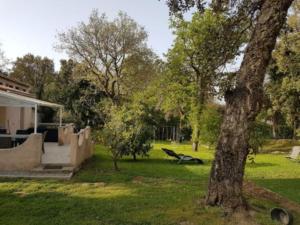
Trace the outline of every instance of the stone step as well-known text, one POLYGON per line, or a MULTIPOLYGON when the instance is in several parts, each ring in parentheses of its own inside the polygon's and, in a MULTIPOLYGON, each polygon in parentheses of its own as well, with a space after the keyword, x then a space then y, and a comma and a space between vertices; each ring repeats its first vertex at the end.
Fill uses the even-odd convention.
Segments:
POLYGON ((73 175, 73 172, 68 172, 63 173, 59 172, 53 173, 42 172, 34 171, 8 171, 6 172, 0 172, 0 178, 20 178, 39 179, 55 179, 70 180, 73 175))
POLYGON ((44 164, 40 166, 33 169, 32 171, 36 172, 53 173, 67 173, 74 172, 75 168, 74 167, 69 165, 53 164, 44 164))

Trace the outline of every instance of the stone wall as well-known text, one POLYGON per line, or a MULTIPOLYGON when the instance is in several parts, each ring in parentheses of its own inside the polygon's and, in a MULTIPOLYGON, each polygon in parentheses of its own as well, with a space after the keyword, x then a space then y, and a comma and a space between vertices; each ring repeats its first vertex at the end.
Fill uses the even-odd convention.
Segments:
POLYGON ((80 132, 76 134, 72 134, 71 138, 70 147, 70 153, 71 165, 77 168, 78 167, 86 160, 92 156, 93 154, 94 145, 91 138, 91 131, 90 127, 86 127, 86 128, 81 130, 80 132))
POLYGON ((58 144, 61 145, 69 145, 71 142, 71 138, 74 133, 74 128, 75 128, 73 124, 69 124, 65 126, 63 126, 58 128, 58 144))
POLYGON ((0 149, 0 171, 27 171, 32 169, 40 165, 41 164, 42 150, 42 135, 40 134, 31 134, 26 141, 22 144, 14 148, 8 149, 0 149))

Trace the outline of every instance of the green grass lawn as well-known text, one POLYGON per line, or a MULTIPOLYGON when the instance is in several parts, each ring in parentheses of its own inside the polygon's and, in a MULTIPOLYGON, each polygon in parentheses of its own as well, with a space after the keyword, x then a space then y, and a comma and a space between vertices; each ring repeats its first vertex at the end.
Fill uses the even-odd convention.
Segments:
MULTIPOLYGON (((157 143, 151 153, 149 158, 143 158, 135 162, 129 158, 121 159, 120 164, 121 172, 114 172, 111 160, 104 147, 97 146, 95 155, 71 181, 39 180, 0 180, 0 224, 7 225, 60 225, 64 224, 79 225, 140 225, 179 224, 220 225, 239 224, 239 222, 229 222, 223 217, 222 210, 217 208, 204 207, 202 201, 206 193, 208 176, 213 155, 212 151, 202 146, 199 153, 191 152, 191 145, 176 145, 157 143), (192 155, 204 159, 206 165, 177 165, 160 150, 161 147, 166 147, 181 153, 192 155)), ((252 180, 260 185, 268 188, 300 204, 300 164, 285 159, 283 155, 262 154, 256 157, 256 164, 247 164, 246 175, 247 179, 252 180)), ((250 203, 259 209, 255 216, 259 224, 268 225, 276 224, 269 219, 269 210, 276 204, 256 199, 249 199, 250 203)), ((297 214, 295 224, 300 224, 299 218, 297 214)))

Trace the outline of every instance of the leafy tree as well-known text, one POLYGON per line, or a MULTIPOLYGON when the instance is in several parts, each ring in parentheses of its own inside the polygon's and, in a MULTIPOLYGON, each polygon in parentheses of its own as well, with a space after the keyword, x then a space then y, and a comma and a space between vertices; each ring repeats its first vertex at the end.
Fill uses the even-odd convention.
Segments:
POLYGON ((195 13, 190 22, 179 19, 173 20, 173 26, 175 29, 176 39, 172 48, 168 53, 168 65, 170 72, 173 76, 168 83, 174 82, 185 85, 180 87, 180 95, 182 91, 189 92, 190 97, 185 100, 189 106, 189 113, 188 118, 193 131, 192 136, 194 150, 197 151, 198 147, 200 132, 200 122, 201 114, 206 103, 211 100, 216 93, 216 87, 220 78, 220 68, 234 58, 238 53, 240 44, 242 39, 238 40, 237 38, 240 34, 238 29, 232 29, 227 36, 223 35, 225 29, 227 29, 229 22, 224 14, 219 13, 215 13, 211 10, 206 10, 203 14, 195 13))
MULTIPOLYGON (((294 0, 268 0, 248 1, 250 0, 233 1, 217 0, 213 1, 193 0, 168 0, 171 11, 175 13, 185 11, 191 7, 197 5, 201 12, 204 10, 205 2, 215 12, 225 12, 231 22, 228 28, 236 26, 240 27, 242 33, 247 32, 249 37, 240 69, 236 74, 235 83, 230 91, 229 89, 225 95, 226 106, 214 160, 212 166, 207 197, 206 201, 208 205, 221 205, 230 212, 248 209, 246 202, 242 194, 244 171, 246 160, 249 153, 249 143, 251 124, 255 119, 261 108, 263 92, 263 83, 267 67, 278 36, 286 20, 288 9, 294 0)), ((224 29, 223 35, 227 36, 227 30, 224 29)))
POLYGON ((84 79, 86 77, 85 73, 87 73, 85 66, 70 59, 68 60, 61 60, 60 63, 61 63, 60 70, 58 73, 51 89, 51 96, 52 100, 59 103, 64 105, 66 110, 72 117, 68 119, 78 125, 78 126, 83 127, 88 125, 93 127, 98 128, 102 126, 104 122, 104 116, 103 112, 98 109, 101 101, 102 101, 106 98, 105 94, 100 90, 92 83, 88 80, 84 79))
MULTIPOLYGON (((300 18, 299 14, 300 10, 300 1, 296 1, 293 7, 293 13, 289 17, 288 22, 287 31, 281 35, 280 39, 273 54, 274 62, 269 74, 270 79, 266 86, 266 90, 271 102, 270 112, 272 108, 274 113, 273 118, 278 120, 279 113, 285 115, 287 123, 289 124, 293 131, 293 139, 296 139, 297 129, 299 125, 300 121, 300 51, 300 18)), ((277 124, 275 120, 273 120, 273 124, 277 124)))
POLYGON ((147 34, 143 27, 139 26, 136 22, 123 12, 120 12, 117 18, 113 21, 109 21, 105 14, 99 15, 95 9, 91 15, 88 23, 81 22, 77 27, 72 28, 65 32, 58 34, 59 43, 56 47, 67 52, 71 57, 86 65, 89 71, 87 79, 104 92, 106 96, 113 100, 116 104, 120 101, 121 97, 127 93, 131 88, 144 87, 139 81, 147 79, 151 74, 148 73, 155 60, 155 57, 151 50, 146 46, 147 34), (140 84, 136 85, 137 81, 140 84))
POLYGON ((32 88, 31 92, 39 99, 46 100, 48 99, 47 92, 49 87, 49 83, 53 82, 55 76, 54 65, 53 61, 46 57, 43 58, 39 56, 35 56, 31 54, 28 54, 22 57, 18 57, 13 64, 12 71, 10 74, 11 77, 14 78, 31 86, 32 88))
POLYGON ((118 106, 112 105, 110 106, 109 115, 103 129, 102 133, 104 144, 106 144, 111 152, 114 165, 115 169, 119 170, 117 162, 119 158, 125 155, 131 155, 135 161, 137 155, 147 156, 148 151, 151 149, 150 140, 152 136, 152 128, 147 122, 147 115, 145 111, 141 105, 133 105, 128 105, 118 106))
POLYGON ((280 91, 281 87, 282 80, 285 75, 284 73, 280 72, 277 65, 276 64, 276 60, 272 59, 268 69, 268 80, 265 85, 265 96, 264 107, 266 111, 265 117, 266 119, 271 121, 272 125, 272 134, 273 138, 278 138, 279 136, 280 130, 280 125, 282 122, 283 115, 281 111, 281 103, 279 102, 280 94, 279 89, 280 91))

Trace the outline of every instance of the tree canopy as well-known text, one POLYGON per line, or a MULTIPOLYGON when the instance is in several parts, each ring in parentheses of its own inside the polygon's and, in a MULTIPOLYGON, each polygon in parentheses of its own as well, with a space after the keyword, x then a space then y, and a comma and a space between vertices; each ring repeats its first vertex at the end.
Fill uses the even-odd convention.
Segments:
POLYGON ((152 66, 155 61, 155 54, 146 46, 147 34, 143 27, 138 24, 124 12, 120 12, 117 18, 110 22, 105 14, 99 15, 98 11, 94 10, 90 16, 88 23, 81 22, 77 27, 74 27, 65 32, 59 33, 58 36, 59 43, 56 47, 67 52, 71 58, 85 64, 89 71, 87 78, 104 91, 106 95, 114 101, 119 101, 121 97, 127 93, 129 88, 141 86, 141 82, 136 86, 136 82, 140 80, 147 81, 148 77, 153 75, 152 66))
POLYGON ((44 94, 46 93, 50 83, 53 81, 55 73, 54 68, 54 62, 50 59, 46 57, 43 58, 39 56, 35 56, 31 54, 27 54, 22 57, 18 57, 13 64, 12 71, 10 74, 11 77, 26 83, 32 87, 31 92, 35 94, 35 96, 39 99, 47 100, 48 97, 44 94))

